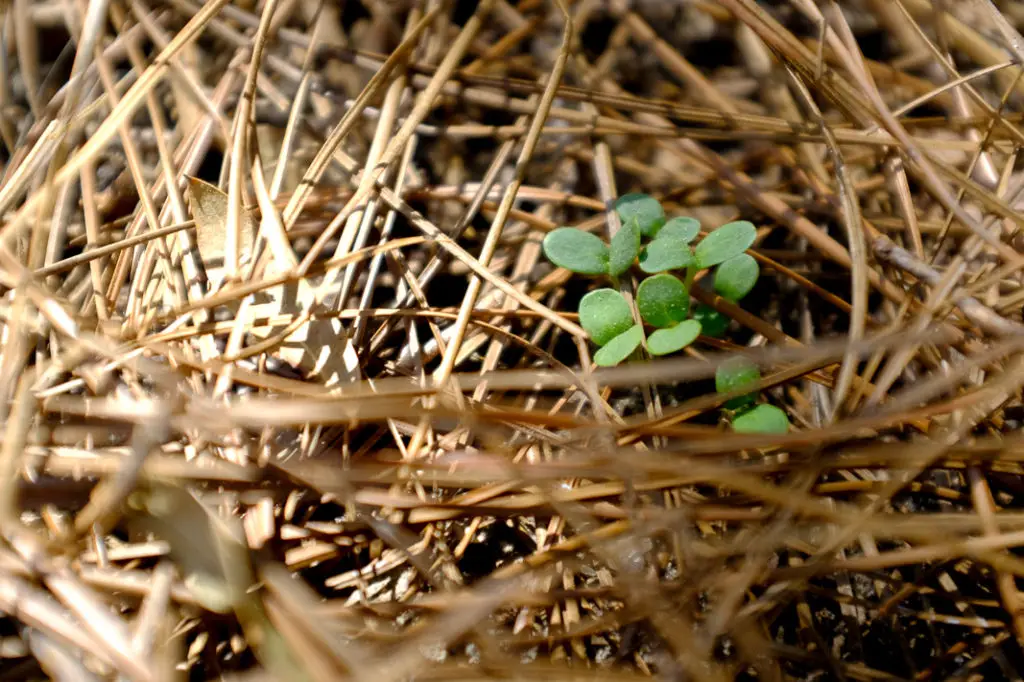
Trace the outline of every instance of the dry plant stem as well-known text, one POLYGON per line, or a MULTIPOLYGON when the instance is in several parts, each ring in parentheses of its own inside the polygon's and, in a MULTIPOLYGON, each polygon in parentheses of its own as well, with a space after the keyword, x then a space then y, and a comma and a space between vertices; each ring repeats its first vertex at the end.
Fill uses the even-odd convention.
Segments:
POLYGON ((901 143, 903 152, 913 168, 917 169, 923 181, 938 201, 980 239, 991 245, 1002 258, 1016 265, 1024 265, 1019 255, 988 232, 959 205, 939 177, 931 161, 910 138, 906 131, 892 115, 863 66, 860 54, 848 25, 840 12, 834 11, 832 15, 842 39, 851 52, 839 52, 846 66, 874 106, 885 128, 901 143))
MULTIPOLYGON (((625 93, 612 95, 563 86, 559 90, 559 96, 569 100, 584 101, 633 112, 651 113, 716 127, 728 139, 741 139, 745 131, 771 132, 781 137, 771 139, 821 142, 821 138, 814 125, 799 126, 783 118, 745 114, 726 115, 712 110, 632 97, 625 93)), ((459 75, 460 80, 481 85, 477 87, 446 86, 444 94, 464 98, 470 102, 519 113, 528 113, 531 109, 523 99, 512 99, 489 88, 503 88, 534 95, 540 91, 534 82, 511 79, 489 79, 476 76, 470 77, 459 75)), ((578 124, 581 132, 594 132, 681 137, 700 134, 701 129, 688 130, 669 125, 643 126, 605 116, 588 116, 576 109, 553 106, 550 117, 578 124)), ((885 147, 892 146, 896 140, 883 130, 868 132, 838 127, 833 132, 840 143, 885 147)), ((963 140, 937 140, 929 138, 913 137, 919 143, 931 145, 937 150, 975 151, 977 144, 963 140)), ((383 61, 380 57, 367 57, 356 55, 356 64, 375 72, 383 61)), ((507 130, 510 135, 522 129, 515 127, 478 126, 466 130, 507 130)), ((410 80, 414 86, 422 88, 430 81, 426 76, 416 72, 410 80)), ((997 73, 1013 64, 1005 59, 989 67, 997 73)), ((987 73, 981 71, 944 87, 951 88, 987 73)), ((409 68, 425 73, 433 73, 434 69, 416 63, 409 68)), ((1022 133, 1018 130, 1004 127, 1008 135, 1019 138, 1022 133)), ((973 117, 963 124, 979 125, 985 123, 973 117)), ((935 96, 943 90, 929 87, 928 96, 935 96)), ((438 128, 428 127, 423 131, 436 133, 438 128)), ((916 118, 906 123, 918 125, 916 118)))
MULTIPOLYGON (((860 120, 868 121, 876 116, 893 138, 900 143, 902 152, 910 162, 910 168, 918 170, 922 180, 937 199, 965 226, 996 249, 1003 258, 1016 264, 1020 259, 1014 251, 991 236, 955 202, 948 189, 939 178, 932 161, 923 153, 884 104, 863 66, 862 59, 858 51, 855 56, 848 51, 851 46, 847 27, 840 14, 833 13, 838 29, 844 33, 846 49, 836 40, 832 45, 874 109, 873 115, 862 109, 860 120)), ((801 45, 790 43, 782 47, 778 39, 792 38, 791 34, 777 26, 774 30, 769 28, 774 22, 747 0, 723 0, 737 16, 748 23, 767 43, 783 48, 795 67, 801 72, 809 71, 808 63, 813 59, 801 45)), ((833 83, 840 86, 843 104, 855 111, 864 105, 853 93, 846 95, 846 86, 837 75, 833 83)))
MULTIPOLYGON (((18 502, 18 483, 21 473, 21 459, 35 412, 35 401, 31 391, 35 376, 31 373, 25 373, 20 378, 13 396, 14 402, 11 411, 7 416, 7 426, 0 452, 0 507, 0 527, 6 527, 17 522, 18 502)), ((5 353, 5 359, 10 351, 9 347, 5 353)))
POLYGON ((919 259, 923 259, 925 255, 919 222, 918 222, 916 210, 913 205, 908 182, 902 162, 898 155, 893 154, 886 159, 884 167, 887 181, 890 186, 890 192, 893 197, 899 216, 903 220, 905 227, 905 233, 914 254, 919 259))
MULTIPOLYGON (((436 11, 426 14, 405 37, 400 45, 384 63, 353 105, 327 138, 303 176, 302 180, 283 211, 283 218, 286 228, 290 229, 316 184, 334 156, 337 148, 358 120, 358 115, 378 90, 386 83, 389 76, 407 57, 420 35, 437 13, 436 11)), ((347 205, 352 205, 355 194, 347 205)))
MULTIPOLYGON (((164 132, 168 130, 162 110, 153 93, 149 92, 146 98, 147 111, 156 133, 156 142, 163 182, 163 188, 166 194, 171 214, 177 224, 189 222, 185 202, 179 187, 179 179, 175 169, 173 155, 165 140, 164 132)), ((180 272, 184 275, 183 294, 187 300, 198 298, 202 291, 200 284, 200 270, 195 256, 188 253, 188 241, 180 234, 171 241, 170 252, 172 261, 171 266, 177 282, 180 272)), ((134 41, 129 39, 126 47, 130 59, 134 67, 141 71, 144 67, 145 61, 134 41)), ((219 118, 219 113, 211 117, 211 124, 219 118)), ((201 314, 196 321, 200 324, 203 320, 201 314)), ((211 102, 210 109, 216 109, 211 102)), ((211 352, 208 347, 205 352, 211 352)), ((160 230, 151 230, 152 233, 160 230)))
MULTIPOLYGON (((399 154, 415 131, 416 126, 426 117, 445 83, 483 23, 483 18, 490 12, 491 0, 483 0, 450 47, 430 83, 419 95, 413 108, 403 125, 389 141, 377 164, 363 172, 357 187, 345 206, 317 239, 299 265, 298 273, 302 274, 307 271, 327 242, 354 211, 365 202, 386 169, 399 154)), ((425 16, 424 22, 429 18, 425 16)))
POLYGON ((15 0, 10 10, 13 15, 17 35, 16 42, 20 70, 25 83, 26 95, 34 117, 39 118, 43 107, 40 97, 40 79, 38 47, 38 36, 35 25, 31 22, 29 0, 15 0))
POLYGON ((243 247, 241 227, 242 198, 242 181, 245 174, 244 164, 250 161, 248 146, 252 132, 250 128, 256 84, 274 13, 278 4, 277 0, 267 0, 263 7, 260 23, 254 38, 251 57, 236 116, 231 151, 231 157, 227 192, 228 196, 225 232, 224 261, 224 275, 228 281, 236 279, 243 247))
MULTIPOLYGON (((67 92, 58 117, 62 125, 67 125, 70 121, 71 113, 77 106, 84 79, 81 77, 93 56, 94 48, 102 36, 107 6, 106 2, 98 1, 90 4, 86 12, 85 22, 79 39, 67 92)), ((69 183, 51 189, 59 198, 57 202, 58 208, 53 214, 44 262, 48 264, 53 263, 64 244, 70 201, 74 199, 74 184, 69 183)), ((58 146, 47 173, 52 174, 65 160, 68 147, 73 146, 79 132, 68 129, 68 135, 63 138, 58 146)))
MULTIPOLYGON (((995 509, 995 503, 983 472, 976 467, 972 467, 968 471, 971 487, 972 500, 984 527, 984 534, 990 537, 998 535, 999 531, 994 519, 995 509)), ((1005 609, 1010 615, 1016 637, 1020 642, 1024 642, 1024 605, 1021 600, 1021 594, 1017 589, 1012 575, 1001 573, 997 578, 996 582, 1005 609)))
MULTIPOLYGON (((961 439, 964 434, 1003 402, 1008 394, 1016 391, 1024 380, 1024 357, 1017 355, 1004 378, 990 382, 986 395, 966 410, 957 425, 942 429, 933 436, 933 440, 916 452, 913 461, 905 463, 904 470, 887 482, 867 508, 862 510, 857 518, 841 528, 816 554, 807 565, 812 566, 819 564, 838 547, 845 545, 848 541, 864 530, 866 524, 897 491, 920 474, 923 468, 931 464, 951 446, 961 439)), ((956 552, 972 553, 974 547, 986 550, 999 549, 1007 538, 1000 536, 990 542, 988 538, 956 544, 956 552)), ((986 552, 986 560, 995 567, 1002 566, 1015 573, 1024 569, 1024 565, 1017 561, 994 557, 986 552)), ((909 550, 909 556, 931 552, 931 547, 918 550, 909 550)), ((871 564, 877 564, 880 558, 866 557, 871 564)), ((790 585, 787 589, 795 589, 797 585, 790 585)))
MULTIPOLYGON (((182 64, 182 54, 177 54, 168 61, 173 88, 174 82, 180 82, 185 86, 179 90, 175 89, 175 98, 183 113, 193 106, 211 117, 217 122, 224 139, 230 139, 230 125, 222 113, 207 94, 199 82, 201 75, 192 68, 182 64), (178 92, 183 92, 184 96, 179 96, 178 92)), ((164 50, 170 43, 170 38, 155 20, 153 14, 141 0, 131 0, 132 13, 155 45, 164 50)), ((186 134, 191 134, 197 124, 193 114, 184 120, 186 134)), ((125 38, 129 45, 138 39, 127 33, 125 38)), ((186 54, 191 47, 187 45, 181 52, 186 54)), ((131 57, 131 48, 127 50, 131 57)))
MULTIPOLYGON (((95 201, 96 184, 95 179, 95 166, 91 163, 86 163, 81 174, 82 198, 84 218, 87 241, 86 254, 90 244, 95 245, 100 241, 99 224, 99 219, 95 201)), ((101 257, 88 259, 93 292, 91 299, 97 318, 102 322, 108 320, 110 316, 108 307, 102 293, 105 289, 103 280, 104 262, 101 257)), ((37 270, 36 277, 41 276, 37 270)))
MULTIPOLYGON (((872 243, 872 249, 877 257, 905 271, 921 281, 935 287, 943 285, 943 278, 938 272, 889 240, 878 236, 872 243)), ((1018 336, 1024 329, 1019 323, 1000 316, 973 297, 954 295, 952 300, 963 312, 968 319, 982 329, 1004 336, 1018 336)))
MULTIPOLYGON (((372 259, 367 272, 367 283, 360 298, 358 307, 361 312, 367 310, 372 299, 381 269, 384 262, 385 254, 381 254, 372 259)), ((396 173, 396 193, 400 192, 407 177, 415 147, 411 143, 407 148, 396 173)), ((362 346, 368 326, 369 319, 361 316, 356 318, 352 332, 353 343, 357 346, 362 346)), ((390 239, 398 214, 393 211, 389 211, 385 219, 380 238, 382 244, 390 239)), ((405 354, 406 348, 401 351, 405 354)), ((387 326, 386 322, 382 329, 387 326)), ((396 92, 400 91, 395 87, 396 92)))
POLYGON ((161 562, 153 572, 150 589, 143 602, 131 636, 131 644, 134 651, 141 657, 147 657, 151 655, 154 649, 161 645, 155 641, 160 628, 169 614, 171 594, 174 577, 174 566, 167 562, 161 562))
MULTIPOLYGON (((199 126, 186 138, 181 141, 175 155, 174 163, 178 172, 183 175, 195 173, 204 155, 213 141, 214 129, 217 119, 208 115, 199 126)), ((129 268, 128 254, 123 253, 118 258, 107 289, 107 299, 111 302, 115 301, 129 268)), ((198 249, 187 233, 181 232, 179 236, 179 244, 184 257, 194 259, 192 273, 198 272, 203 268, 198 258, 198 249)), ((218 84, 213 95, 213 102, 222 103, 233 88, 238 74, 233 70, 227 72, 218 84)), ((166 185, 168 178, 166 174, 157 179, 151 191, 155 201, 162 201, 167 190, 166 185)), ((141 230, 145 215, 141 211, 125 233, 131 236, 141 230)))
MULTIPOLYGON (((1023 626, 1016 586, 1024 518, 1015 502, 1024 465, 1020 396, 1022 274, 1013 252, 1021 240, 1019 73, 1014 57, 1020 3, 1002 3, 1009 26, 992 26, 989 5, 948 0, 817 4, 801 0, 766 9, 750 0, 674 4, 571 2, 573 28, 586 44, 563 37, 566 7, 536 0, 495 0, 472 38, 462 28, 473 14, 444 0, 416 4, 298 0, 226 2, 212 13, 195 0, 161 3, 48 0, 26 4, 39 35, 66 30, 72 44, 58 58, 42 45, 35 64, 40 110, 15 130, 30 108, 18 43, 0 54, 0 131, 10 148, 0 185, 4 245, 0 250, 0 414, 7 418, 0 442, 0 609, 24 637, 0 637, 0 672, 37 665, 56 678, 116 677, 233 674, 257 656, 252 675, 275 676, 270 643, 312 678, 555 679, 596 682, 647 677, 901 679, 1010 678, 1023 626), (695 286, 694 297, 736 320, 722 339, 700 338, 684 355, 595 370, 573 305, 592 284, 539 260, 541 236, 563 223, 605 237, 618 227, 607 202, 628 191, 653 195, 671 216, 694 216, 709 228, 738 218, 761 222, 753 252, 761 280, 741 305, 695 286), (187 565, 220 542, 191 554, 162 536, 137 542, 117 501, 144 487, 183 493, 209 523, 243 530, 234 567, 255 563, 249 599, 236 613, 207 618, 187 565), (238 188, 237 219, 262 216, 251 258, 227 287, 206 291, 182 184, 219 166, 224 189, 238 188), (728 394, 705 391, 722 362, 740 351, 761 366, 758 401, 783 407, 794 425, 785 435, 744 434, 714 426, 728 394), (296 335, 316 323, 340 330, 310 350, 355 352, 360 379, 335 387, 286 360, 296 335), (990 242, 962 223, 907 156, 914 146, 990 242), (309 296, 290 309, 259 302, 284 287, 306 286, 309 296), (571 45, 576 88, 549 72, 571 45), (700 49, 737 46, 740 60, 711 64, 700 49), (883 37, 886 58, 863 59, 877 37, 883 37), (204 32, 193 48, 175 32, 204 32), (934 652, 921 650, 920 630, 932 636, 934 652), (316 187, 298 184, 318 164, 316 187), (430 382, 434 361, 447 381, 430 382)), ((11 4, 0 12, 9 43, 16 29, 11 4)))
MULTIPOLYGON (((1000 333, 1007 333, 1017 327, 1016 323, 1006 321, 993 314, 982 316, 977 315, 976 309, 974 319, 975 323, 984 322, 983 328, 1000 333)), ((822 240, 816 238, 812 238, 812 235, 819 234, 817 230, 807 231, 801 230, 801 235, 808 237, 809 241, 821 247, 822 246, 816 243, 822 240)), ((869 276, 873 281, 873 283, 877 283, 877 277, 874 272, 869 272, 869 276)), ((877 92, 872 89, 870 85, 864 85, 868 88, 877 96, 877 92)), ((896 295, 893 300, 899 301, 902 296, 896 295)), ((845 254, 844 259, 838 262, 846 263, 845 254)), ((883 281, 884 288, 888 283, 883 281)), ((891 124, 898 126, 893 120, 891 124)), ((887 289, 883 288, 882 291, 885 293, 887 289)), ((962 211, 959 213, 953 212, 959 216, 962 211)), ((850 67, 855 70, 858 67, 850 67)), ((731 3, 733 0, 726 0, 731 3)), ((971 225, 976 224, 972 221, 971 225)), ((875 244, 879 243, 876 239, 875 244)), ((978 229, 983 229, 979 227, 978 229)))
MULTIPOLYGON (((126 124, 119 127, 119 135, 124 148, 130 172, 143 208, 142 212, 152 231, 160 228, 160 219, 156 205, 146 185, 142 169, 142 161, 126 124)), ((183 276, 171 268, 170 255, 166 249, 166 244, 160 239, 155 242, 161 250, 159 256, 164 278, 164 285, 171 288, 173 302, 179 305, 187 301, 186 284, 183 276)), ((113 86, 111 68, 101 55, 97 55, 96 62, 113 110, 117 105, 116 95, 113 86)), ((154 251, 148 252, 155 256, 154 251)))
MULTIPOLYGON (((41 589, 22 579, 5 573, 0 576, 0 605, 6 613, 15 614, 23 622, 37 629, 58 641, 66 643, 82 652, 87 652, 103 658, 103 653, 81 624, 72 620, 69 614, 41 589)), ((107 663, 112 662, 106 658, 107 663)))
MULTIPOLYGON (((516 175, 507 187, 490 226, 479 260, 486 267, 493 256, 501 237, 504 226, 516 197, 537 144, 540 130, 546 120, 559 83, 565 70, 573 34, 572 20, 564 4, 559 3, 559 10, 563 16, 564 26, 561 46, 544 91, 539 101, 528 132, 516 163, 516 175)), ((434 380, 440 386, 446 384, 454 368, 454 363, 463 340, 470 316, 482 286, 481 278, 472 278, 463 299, 456 324, 456 331, 438 369, 434 374, 434 380)))
MULTIPOLYGON (((79 173, 86 160, 94 159, 117 132, 120 125, 139 107, 146 92, 155 86, 165 74, 169 60, 181 49, 196 38, 206 24, 228 0, 211 0, 202 7, 154 60, 153 64, 142 74, 99 127, 88 139, 84 145, 76 151, 53 177, 54 184, 60 185, 70 181, 79 173)), ((42 205, 45 196, 37 191, 29 195, 22 207, 0 232, 0 245, 7 247, 12 239, 31 217, 42 205)))
MULTIPOLYGON (((397 77, 389 86, 384 98, 376 130, 364 166, 369 167, 376 166, 389 138, 396 120, 401 99, 406 92, 407 82, 404 73, 399 73, 397 77)), ((369 237, 369 232, 375 221, 380 201, 372 198, 363 214, 355 213, 349 221, 359 221, 359 232, 354 241, 342 237, 335 255, 341 255, 347 243, 358 249, 364 247, 369 237)), ((403 149, 397 170, 392 171, 396 194, 401 194, 417 143, 416 138, 411 136, 403 149)), ((357 274, 355 267, 348 267, 346 271, 337 297, 339 306, 343 306, 349 298, 357 274)), ((381 243, 387 240, 397 215, 392 211, 388 211, 385 219, 387 227, 382 231, 381 243)), ((407 34, 414 29, 421 16, 420 11, 412 11, 408 17, 406 29, 407 34)), ((376 277, 370 273, 363 299, 367 300, 372 291, 376 277)), ((383 255, 371 263, 371 272, 376 273, 382 262, 383 255)), ((366 330, 357 328, 353 332, 353 338, 358 341, 366 330)))
MULTIPOLYGON (((515 140, 506 140, 498 150, 462 215, 448 234, 454 239, 458 239, 466 228, 478 214, 494 184, 497 180, 499 172, 505 165, 514 150, 515 140)), ((425 288, 447 262, 440 253, 431 258, 417 278, 417 283, 420 288, 425 288)), ((369 350, 371 354, 376 353, 392 326, 386 322, 375 334, 370 343, 369 350)), ((392 307, 402 307, 410 304, 413 295, 411 289, 402 295, 403 288, 398 288, 398 294, 392 303, 392 307)))
MULTIPOLYGON (((804 105, 819 124, 833 162, 838 193, 842 203, 842 216, 848 242, 852 273, 851 292, 852 311, 849 337, 852 342, 859 341, 865 333, 868 299, 868 267, 864 236, 862 228, 860 207, 843 159, 843 155, 828 126, 815 104, 806 86, 797 75, 790 71, 791 79, 804 105)), ((830 418, 834 421, 845 400, 856 371, 857 359, 851 353, 843 361, 836 379, 836 385, 832 395, 833 412, 830 418)))
MULTIPOLYGON (((503 293, 518 301, 523 306, 539 314, 552 323, 574 336, 585 337, 586 333, 582 328, 558 315, 532 298, 521 293, 504 279, 493 274, 454 240, 414 210, 390 189, 378 183, 376 189, 380 197, 391 209, 396 211, 408 220, 414 227, 468 267, 474 274, 485 280, 503 293)), ((355 168, 355 163, 351 158, 343 156, 339 150, 338 157, 346 168, 355 168)))
MULTIPOLYGON (((985 151, 982 143, 982 134, 977 130, 972 128, 965 131, 967 139, 979 145, 979 150, 976 165, 973 169, 971 175, 977 182, 990 189, 994 189, 999 181, 999 177, 989 153, 985 151)), ((947 44, 944 18, 948 13, 947 6, 944 0, 936 0, 936 16, 935 29, 947 61, 951 61, 950 51, 947 44)), ((952 118, 967 118, 973 113, 967 102, 965 92, 966 88, 957 86, 951 90, 952 110, 952 118)))

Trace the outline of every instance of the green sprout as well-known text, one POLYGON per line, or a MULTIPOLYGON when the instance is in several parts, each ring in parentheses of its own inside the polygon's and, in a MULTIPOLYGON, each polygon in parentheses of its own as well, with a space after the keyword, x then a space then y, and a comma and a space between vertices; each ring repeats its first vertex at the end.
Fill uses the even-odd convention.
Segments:
POLYGON ((643 194, 635 193, 622 196, 616 201, 615 210, 624 225, 635 220, 640 231, 646 237, 654 237, 666 222, 664 210, 660 203, 654 198, 643 194))
POLYGON ((643 328, 634 322, 629 304, 619 292, 609 288, 603 288, 591 292, 584 296, 580 303, 579 310, 580 323, 600 349, 595 355, 595 362, 600 366, 615 366, 630 356, 643 341, 643 328))
MULTIPOLYGON (((716 370, 715 378, 716 390, 723 394, 731 394, 755 386, 759 382, 761 377, 759 369, 756 364, 742 355, 727 358, 716 370)), ((724 407, 730 410, 739 410, 749 406, 756 402, 756 393, 750 392, 735 397, 725 402, 724 407)))
POLYGON ((701 324, 702 328, 702 334, 708 337, 715 338, 719 338, 724 335, 728 327, 730 320, 728 317, 709 305, 701 304, 696 307, 693 313, 693 318, 701 324))
POLYGON ((732 426, 735 431, 741 433, 784 434, 788 432, 790 427, 790 422, 785 412, 776 406, 767 404, 761 404, 738 415, 733 419, 732 426))
MULTIPOLYGON (((702 304, 691 310, 690 293, 699 272, 714 267, 713 284, 715 293, 736 304, 752 290, 760 275, 757 261, 746 252, 758 236, 754 225, 746 221, 732 221, 709 232, 695 247, 691 245, 701 232, 701 225, 694 217, 667 217, 661 203, 647 195, 635 193, 619 197, 614 207, 622 225, 608 244, 590 232, 562 226, 549 233, 543 241, 544 253, 551 262, 576 273, 593 276, 607 276, 616 288, 620 278, 636 265, 646 276, 636 290, 636 312, 645 324, 654 329, 646 339, 646 350, 653 356, 672 355, 692 344, 701 335, 719 337, 725 334, 731 319, 712 307, 702 304)), ((614 288, 600 288, 585 295, 579 305, 580 324, 599 348, 593 359, 598 366, 614 366, 632 357, 644 342, 644 328, 627 299, 614 288)), ((782 422, 789 426, 785 413, 765 405, 753 406, 757 396, 752 393, 731 398, 726 404, 735 430, 778 432, 782 422)), ((761 378, 756 366, 737 364, 716 380, 719 392, 731 393, 761 378)))
POLYGON ((739 355, 728 358, 719 365, 715 374, 716 389, 718 393, 734 396, 725 402, 723 407, 726 412, 732 415, 732 426, 735 431, 741 433, 758 433, 783 434, 788 432, 790 425, 787 414, 776 406, 765 404, 755 404, 757 399, 755 388, 762 378, 757 365, 747 357, 739 355))

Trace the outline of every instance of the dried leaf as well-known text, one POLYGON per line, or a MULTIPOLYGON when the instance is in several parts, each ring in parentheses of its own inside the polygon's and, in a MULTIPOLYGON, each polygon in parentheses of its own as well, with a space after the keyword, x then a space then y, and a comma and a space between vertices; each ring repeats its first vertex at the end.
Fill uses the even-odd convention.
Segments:
MULTIPOLYGON (((196 224, 196 242, 208 276, 215 279, 211 271, 221 272, 224 264, 228 194, 211 184, 193 177, 188 177, 192 214, 196 224)), ((239 253, 242 260, 251 256, 257 231, 257 222, 249 212, 243 212, 241 221, 239 253)))
POLYGON ((184 574, 184 582, 199 603, 214 612, 234 612, 250 645, 259 660, 283 679, 309 680, 267 617, 259 591, 251 589, 256 581, 239 517, 225 517, 215 514, 193 494, 178 486, 151 479, 146 489, 136 491, 127 502, 134 512, 132 520, 137 527, 167 541, 172 555, 184 574))
MULTIPOLYGON (((358 359, 341 322, 335 319, 313 321, 299 327, 276 348, 270 354, 298 368, 308 376, 315 377, 331 386, 359 379, 358 359)), ((209 183, 190 177, 191 210, 196 223, 197 245, 209 279, 218 280, 223 269, 228 198, 226 193, 209 183)), ((253 318, 271 317, 282 314, 300 316, 314 304, 317 281, 302 280, 269 288, 257 296, 258 303, 250 308, 253 318)), ((253 215, 246 213, 242 215, 240 254, 244 260, 252 255, 258 223, 253 215)), ((265 340, 281 330, 264 326, 249 329, 250 334, 265 340)))

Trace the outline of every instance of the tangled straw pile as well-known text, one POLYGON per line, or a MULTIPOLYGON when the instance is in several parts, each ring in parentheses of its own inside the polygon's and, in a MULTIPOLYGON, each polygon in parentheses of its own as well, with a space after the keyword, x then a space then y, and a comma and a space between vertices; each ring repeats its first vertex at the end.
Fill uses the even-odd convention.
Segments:
POLYGON ((1022 142, 1024 2, 976 0, 721 0, 606 2, 595 0, 11 0, 0 5, 0 278, 2 297, 0 502, 0 677, 5 680, 509 680, 1019 680, 1024 661, 1022 468, 1024 263, 1022 142), (542 237, 563 224, 610 238, 620 224, 609 207, 625 192, 642 192, 704 225, 751 221, 762 278, 740 305, 695 285, 693 296, 732 319, 722 339, 701 337, 681 355, 597 369, 574 310, 594 283, 543 259, 542 237), (714 370, 739 349, 761 366, 761 399, 787 411, 789 434, 742 434, 723 428, 714 370))

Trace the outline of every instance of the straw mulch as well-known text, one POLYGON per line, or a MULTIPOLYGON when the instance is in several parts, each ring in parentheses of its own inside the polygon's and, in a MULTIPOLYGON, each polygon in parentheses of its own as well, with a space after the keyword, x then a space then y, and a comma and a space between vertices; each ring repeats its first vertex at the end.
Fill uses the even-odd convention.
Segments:
POLYGON ((1022 195, 1024 2, 976 0, 634 0, 206 0, 13 0, 0 4, 0 284, 3 288, 0 360, 0 677, 4 680, 637 680, 1010 680, 1024 668, 1022 472, 1024 359, 1022 195), (580 296, 601 283, 551 266, 539 247, 547 231, 570 224, 607 237, 618 221, 606 209, 625 192, 644 192, 710 228, 741 218, 757 225, 761 282, 740 307, 695 286, 694 296, 732 319, 723 339, 702 338, 680 356, 597 370, 575 313, 580 296), (762 399, 786 410, 794 428, 783 436, 736 435, 722 421, 712 375, 739 348, 763 366, 762 399))

